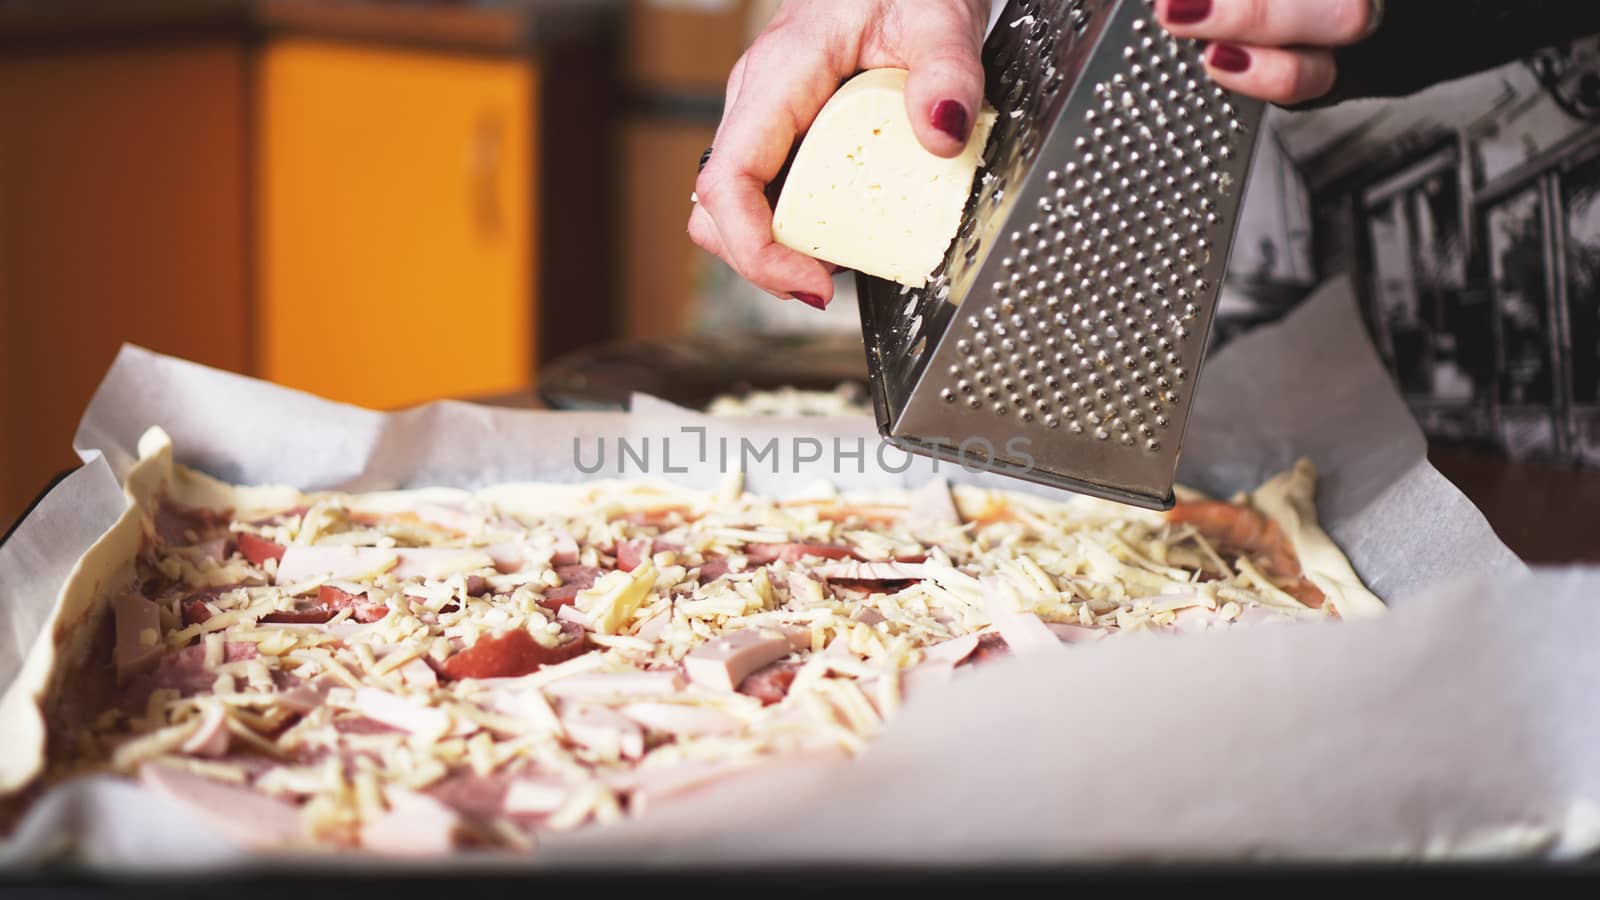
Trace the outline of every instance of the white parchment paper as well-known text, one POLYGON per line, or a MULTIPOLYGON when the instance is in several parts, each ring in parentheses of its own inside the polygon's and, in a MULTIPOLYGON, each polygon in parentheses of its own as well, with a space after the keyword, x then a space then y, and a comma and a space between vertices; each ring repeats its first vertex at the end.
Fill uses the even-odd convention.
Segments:
MULTIPOLYGON (((516 864, 642 866, 816 862, 942 865, 1157 859, 1328 859, 1520 854, 1579 855, 1600 842, 1600 626, 1600 572, 1529 572, 1498 540, 1476 509, 1425 461, 1425 443, 1367 343, 1348 284, 1339 281, 1286 320, 1228 346, 1205 369, 1181 468, 1184 483, 1222 496, 1247 489, 1306 455, 1319 465, 1321 520, 1393 613, 1370 622, 1269 627, 1180 638, 1127 639, 996 664, 908 705, 861 760, 751 777, 620 826, 552 837, 516 864)), ((514 480, 652 476, 710 487, 742 456, 750 490, 788 493, 823 478, 846 488, 920 483, 936 465, 881 448, 868 421, 713 419, 643 400, 630 415, 506 411, 445 402, 395 414, 374 414, 128 347, 118 359, 84 417, 77 444, 93 464, 57 489, 0 555, 0 674, 8 678, 66 570, 120 504, 115 487, 146 427, 159 424, 173 436, 179 461, 232 481, 357 490, 441 484, 469 487, 514 480)), ((0 852, 0 862, 23 866, 71 844, 81 864, 162 869, 260 865, 175 808, 123 782, 101 777, 61 787, 43 799, 0 852)), ((393 864, 347 855, 296 862, 344 867, 393 864)), ((942 463, 938 472, 960 481, 998 481, 942 463)), ((506 865, 505 857, 462 857, 450 863, 506 865)))

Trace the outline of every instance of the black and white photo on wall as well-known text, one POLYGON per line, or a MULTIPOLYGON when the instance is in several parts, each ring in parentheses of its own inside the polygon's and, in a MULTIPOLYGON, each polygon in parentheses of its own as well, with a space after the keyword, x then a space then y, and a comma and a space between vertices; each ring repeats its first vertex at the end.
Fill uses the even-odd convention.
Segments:
POLYGON ((1218 342, 1286 313, 1326 279, 1343 273, 1354 279, 1375 344, 1426 431, 1434 440, 1481 446, 1514 457, 1600 466, 1600 38, 1546 50, 1528 60, 1398 100, 1357 102, 1308 112, 1272 111, 1248 192, 1216 328, 1218 342))

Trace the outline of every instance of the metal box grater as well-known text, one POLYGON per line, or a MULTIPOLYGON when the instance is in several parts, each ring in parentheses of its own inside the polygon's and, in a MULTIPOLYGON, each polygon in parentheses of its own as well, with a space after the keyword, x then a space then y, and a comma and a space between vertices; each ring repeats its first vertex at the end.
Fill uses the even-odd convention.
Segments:
POLYGON ((922 290, 858 274, 858 291, 878 426, 888 441, 907 450, 986 468, 1093 496, 1156 509, 1171 507, 1178 459, 1227 259, 1263 106, 1225 91, 1207 77, 1198 43, 1171 38, 1154 18, 1152 0, 1010 0, 984 49, 987 91, 1000 117, 961 227, 945 261, 922 290))

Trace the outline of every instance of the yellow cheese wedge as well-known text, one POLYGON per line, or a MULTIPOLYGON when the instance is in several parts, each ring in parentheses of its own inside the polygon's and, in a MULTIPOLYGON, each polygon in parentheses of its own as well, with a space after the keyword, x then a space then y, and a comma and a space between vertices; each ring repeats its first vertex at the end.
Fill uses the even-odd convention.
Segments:
POLYGON ((940 158, 922 147, 912 129, 905 102, 906 69, 872 69, 851 79, 828 101, 805 136, 788 175, 774 213, 775 241, 817 259, 920 289, 944 257, 957 230, 997 114, 987 104, 978 117, 965 150, 953 159, 940 158))

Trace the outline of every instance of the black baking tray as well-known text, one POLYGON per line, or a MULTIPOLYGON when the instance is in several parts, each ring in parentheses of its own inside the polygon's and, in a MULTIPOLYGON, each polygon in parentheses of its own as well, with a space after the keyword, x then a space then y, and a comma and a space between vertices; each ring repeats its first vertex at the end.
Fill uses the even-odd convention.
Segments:
POLYGON ((4 895, 67 898, 114 895, 120 898, 226 897, 230 900, 282 900, 289 891, 298 900, 317 898, 379 898, 432 900, 474 897, 524 900, 540 890, 571 890, 613 897, 617 891, 641 891, 640 896, 673 896, 685 891, 709 888, 748 896, 752 890, 790 894, 820 894, 845 888, 878 891, 916 890, 970 897, 987 897, 997 890, 1027 888, 1046 890, 1200 887, 1256 888, 1264 893, 1311 884, 1348 887, 1375 885, 1481 888, 1536 883, 1543 885, 1594 880, 1600 869, 1586 865, 1491 864, 1411 865, 1173 866, 998 867, 925 870, 866 867, 786 867, 751 870, 716 869, 627 872, 586 869, 555 873, 410 871, 387 875, 260 874, 110 879, 60 872, 0 880, 4 895))
POLYGON ((55 487, 77 470, 77 466, 60 472, 50 479, 48 483, 18 515, 0 538, 0 547, 4 545, 33 511, 55 487))

